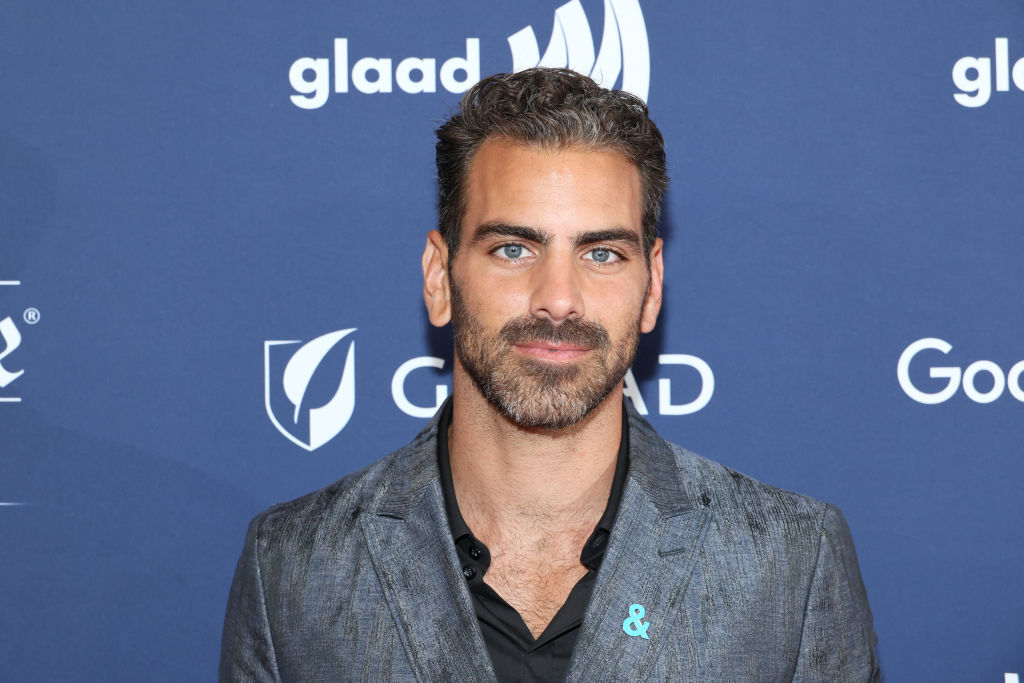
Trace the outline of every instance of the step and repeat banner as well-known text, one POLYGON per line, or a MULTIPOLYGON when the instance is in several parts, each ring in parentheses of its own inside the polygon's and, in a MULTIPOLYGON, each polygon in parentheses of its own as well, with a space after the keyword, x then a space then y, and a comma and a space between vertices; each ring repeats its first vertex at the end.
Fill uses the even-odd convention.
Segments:
POLYGON ((628 396, 666 438, 774 485, 837 503, 850 521, 875 618, 884 673, 892 681, 1015 681, 1024 668, 1024 19, 1020 0, 918 3, 589 0, 497 2, 159 2, 58 4, 13 0, 0 13, 0 681, 197 681, 215 678, 224 606, 248 519, 265 507, 326 485, 410 441, 450 391, 451 333, 430 328, 423 310, 419 257, 436 218, 432 133, 471 84, 486 74, 538 65, 567 66, 644 97, 665 135, 673 183, 665 207, 666 308, 625 382, 628 396))

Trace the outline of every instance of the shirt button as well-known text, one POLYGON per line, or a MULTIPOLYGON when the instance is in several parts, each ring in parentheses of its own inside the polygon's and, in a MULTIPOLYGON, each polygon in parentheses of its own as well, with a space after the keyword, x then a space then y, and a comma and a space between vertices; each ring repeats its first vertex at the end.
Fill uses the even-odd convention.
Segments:
POLYGON ((476 569, 469 565, 467 565, 462 568, 463 576, 468 580, 472 580, 476 575, 476 569))
POLYGON ((468 552, 471 558, 475 560, 480 558, 482 554, 481 550, 475 546, 471 546, 468 552))

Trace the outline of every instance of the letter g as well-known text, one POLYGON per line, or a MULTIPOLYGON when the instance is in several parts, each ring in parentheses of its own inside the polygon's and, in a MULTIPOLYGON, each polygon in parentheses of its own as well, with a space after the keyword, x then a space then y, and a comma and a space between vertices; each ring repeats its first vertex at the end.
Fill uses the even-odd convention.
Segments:
POLYGON ((918 352, 928 349, 938 350, 946 355, 953 347, 947 342, 937 338, 922 338, 910 344, 899 357, 897 368, 897 375, 900 386, 909 397, 915 401, 925 404, 936 404, 944 402, 953 396, 959 387, 961 376, 961 370, 957 367, 931 367, 929 375, 933 378, 945 378, 949 380, 947 386, 937 392, 929 393, 921 391, 912 384, 909 374, 909 365, 918 352))
POLYGON ((398 408, 408 415, 421 418, 430 418, 435 414, 447 397, 448 389, 446 385, 435 385, 435 405, 431 407, 424 407, 413 404, 407 397, 405 391, 405 380, 412 371, 421 368, 431 368, 442 369, 444 365, 444 359, 428 356, 413 358, 403 363, 396 371, 393 377, 391 387, 393 399, 398 408))

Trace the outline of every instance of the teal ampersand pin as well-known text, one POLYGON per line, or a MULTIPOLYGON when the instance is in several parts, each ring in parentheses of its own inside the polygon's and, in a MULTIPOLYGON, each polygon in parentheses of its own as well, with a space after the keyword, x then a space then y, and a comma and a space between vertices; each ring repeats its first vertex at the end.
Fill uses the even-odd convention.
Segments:
POLYGON ((645 614, 645 608, 639 604, 632 604, 629 608, 629 612, 631 616, 626 618, 623 622, 623 630, 628 636, 635 637, 639 636, 644 639, 649 639, 646 632, 651 624, 641 621, 645 614))

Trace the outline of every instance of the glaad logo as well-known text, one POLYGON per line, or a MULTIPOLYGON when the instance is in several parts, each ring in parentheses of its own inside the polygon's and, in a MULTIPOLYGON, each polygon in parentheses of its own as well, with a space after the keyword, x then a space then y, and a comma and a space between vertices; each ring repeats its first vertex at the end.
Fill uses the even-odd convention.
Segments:
MULTIPOLYGON (((393 92, 393 83, 406 93, 434 93, 437 88, 436 58, 408 57, 400 61, 392 79, 392 58, 363 57, 354 64, 351 71, 351 83, 358 91, 368 94, 393 92)), ((289 71, 290 84, 297 94, 290 97, 293 104, 302 109, 318 109, 326 103, 331 87, 329 80, 330 59, 304 57, 295 61, 289 71), (313 75, 312 81, 305 77, 310 71, 313 75)), ((463 93, 480 79, 479 38, 466 38, 466 57, 452 57, 443 63, 440 70, 440 80, 443 87, 453 93, 463 93)), ((333 89, 335 93, 349 93, 349 55, 347 38, 335 38, 334 43, 334 78, 333 89)))
POLYGON ((649 90, 650 66, 648 37, 642 12, 638 0, 605 0, 602 42, 596 58, 590 24, 579 0, 573 0, 557 8, 550 40, 543 56, 539 54, 538 44, 532 26, 525 27, 508 38, 513 60, 513 72, 536 66, 566 68, 588 75, 604 88, 612 88, 622 72, 622 89, 632 93, 646 102, 649 90))
POLYGON ((971 363, 964 369, 954 366, 929 367, 929 374, 931 378, 946 380, 946 385, 938 391, 926 392, 915 386, 910 377, 910 365, 919 352, 930 350, 935 350, 947 355, 952 349, 952 345, 944 340, 936 338, 922 338, 910 344, 902 353, 897 363, 897 375, 899 383, 904 392, 914 401, 925 404, 938 404, 949 400, 961 386, 969 399, 977 403, 986 404, 997 400, 1007 388, 1011 395, 1019 401, 1024 402, 1024 387, 1021 383, 1021 377, 1024 372, 1024 359, 1013 365, 1005 375, 1000 367, 993 361, 981 360, 971 363), (992 386, 987 391, 979 390, 976 383, 977 376, 982 373, 990 375, 992 386))
MULTIPOLYGON (((305 343, 295 340, 265 340, 265 406, 270 420, 286 438, 310 452, 332 440, 347 424, 353 412, 355 401, 355 349, 353 340, 349 345, 341 378, 332 398, 320 407, 309 408, 311 384, 322 385, 313 378, 319 374, 322 380, 331 375, 330 365, 337 367, 340 356, 327 357, 346 336, 356 330, 352 328, 329 333, 305 343), (304 422, 300 419, 308 409, 308 420, 304 422), (297 350, 287 348, 301 344, 297 350)), ((707 406, 714 394, 715 380, 711 367, 701 358, 687 354, 660 354, 658 365, 680 368, 658 379, 657 414, 676 416, 693 414, 707 406), (699 379, 699 388, 694 387, 694 379, 699 379), (673 390, 673 379, 677 380, 677 388, 673 390)), ((390 388, 394 404, 402 413, 415 418, 430 419, 450 393, 450 377, 443 383, 436 383, 424 369, 432 369, 434 375, 445 369, 445 359, 431 356, 418 356, 401 363, 392 375, 390 388), (432 400, 423 398, 432 395, 432 400)), ((623 394, 631 399, 640 414, 647 415, 650 410, 630 369, 624 377, 623 394)))
POLYGON ((12 353, 20 346, 22 339, 20 332, 14 323, 11 317, 7 317, 0 321, 0 365, 0 389, 5 388, 18 378, 24 374, 24 370, 12 371, 5 369, 3 365, 4 359, 12 353))
POLYGON ((310 408, 304 406, 311 380, 329 352, 345 337, 356 330, 353 328, 331 332, 307 342, 294 351, 284 368, 280 382, 272 382, 272 357, 278 349, 303 343, 297 340, 270 340, 265 342, 265 405, 268 416, 279 431, 291 441, 309 451, 319 448, 335 437, 345 426, 353 413, 355 401, 355 341, 349 344, 346 360, 337 389, 331 399, 322 406, 310 408), (279 419, 275 407, 281 403, 278 399, 277 392, 282 390, 293 410, 290 419, 283 420, 287 427, 279 419), (308 427, 305 439, 299 429, 300 419, 308 409, 308 427))
MULTIPOLYGON (((535 66, 566 67, 588 75, 604 87, 612 88, 622 74, 621 88, 647 101, 650 76, 649 44, 644 19, 638 0, 605 0, 602 42, 596 56, 589 21, 579 0, 572 0, 556 9, 551 38, 542 58, 532 26, 528 26, 508 37, 515 72, 535 66)), ((349 38, 335 38, 333 42, 333 80, 331 59, 324 57, 302 57, 293 62, 289 70, 289 82, 295 93, 289 97, 293 104, 302 109, 318 109, 326 103, 331 92, 348 93, 351 87, 364 94, 392 93, 395 88, 410 94, 437 92, 438 82, 447 91, 458 94, 466 91, 480 79, 480 38, 470 37, 465 40, 465 57, 455 56, 445 59, 438 70, 438 59, 433 57, 405 57, 395 65, 391 57, 361 57, 350 67, 349 38)))
MULTIPOLYGON (((953 83, 961 92, 954 94, 955 100, 964 107, 974 108, 984 106, 989 100, 992 92, 993 78, 992 70, 993 60, 987 57, 980 57, 965 56, 956 61, 952 70, 953 83)), ((994 78, 996 92, 1006 92, 1010 90, 1010 77, 1018 90, 1024 91, 1024 57, 1018 59, 1010 68, 1008 38, 995 38, 994 59, 995 72, 994 78)))

